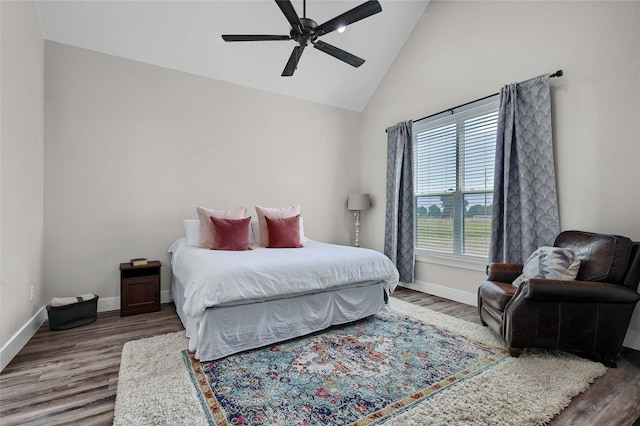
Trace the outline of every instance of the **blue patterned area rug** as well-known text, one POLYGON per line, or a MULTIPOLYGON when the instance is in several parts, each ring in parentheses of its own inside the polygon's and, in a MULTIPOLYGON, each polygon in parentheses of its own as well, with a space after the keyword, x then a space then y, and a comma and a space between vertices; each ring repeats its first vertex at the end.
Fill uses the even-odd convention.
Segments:
POLYGON ((278 344, 230 356, 220 360, 200 363, 186 349, 182 352, 209 423, 217 426, 230 424, 237 425, 373 425, 398 414, 442 390, 474 376, 509 356, 504 348, 494 347, 387 310, 363 320, 278 344))

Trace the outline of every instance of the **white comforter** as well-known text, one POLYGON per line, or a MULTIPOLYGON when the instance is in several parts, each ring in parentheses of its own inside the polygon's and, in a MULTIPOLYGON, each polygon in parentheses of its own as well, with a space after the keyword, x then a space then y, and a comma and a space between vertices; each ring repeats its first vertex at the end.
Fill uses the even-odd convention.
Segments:
POLYGON ((198 318, 210 307, 248 303, 308 293, 312 293, 347 285, 384 281, 387 291, 392 292, 396 287, 399 277, 397 269, 387 257, 374 250, 329 244, 306 240, 303 248, 287 249, 271 249, 255 246, 249 251, 217 251, 188 246, 182 237, 171 245, 173 274, 181 281, 185 288, 185 298, 184 311, 189 317, 198 318))

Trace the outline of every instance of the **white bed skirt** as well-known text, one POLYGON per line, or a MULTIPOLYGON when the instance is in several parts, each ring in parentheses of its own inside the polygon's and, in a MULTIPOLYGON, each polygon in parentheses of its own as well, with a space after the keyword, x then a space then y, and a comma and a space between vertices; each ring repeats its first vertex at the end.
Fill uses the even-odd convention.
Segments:
POLYGON ((382 311, 388 298, 382 282, 343 289, 266 301, 257 303, 207 309, 203 318, 197 321, 186 316, 182 308, 184 301, 184 288, 176 277, 172 276, 171 289, 177 312, 186 330, 186 334, 189 339, 189 348, 200 361, 220 359, 231 354, 271 344, 325 329, 330 326, 354 321, 382 311))

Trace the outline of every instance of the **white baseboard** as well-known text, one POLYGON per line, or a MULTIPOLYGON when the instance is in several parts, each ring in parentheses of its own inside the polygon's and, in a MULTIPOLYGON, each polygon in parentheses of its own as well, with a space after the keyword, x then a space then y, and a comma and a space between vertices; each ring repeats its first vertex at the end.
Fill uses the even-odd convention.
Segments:
MULTIPOLYGON (((400 283, 400 286, 437 296, 458 302, 473 306, 477 306, 477 294, 463 291, 436 284, 420 281, 416 281, 413 283, 400 283)), ((623 342, 623 346, 640 351, 640 331, 628 330, 623 342)))
MULTIPOLYGON (((111 311, 120 309, 120 297, 113 297, 109 298, 100 298, 98 301, 97 311, 102 312, 111 311)), ((170 294, 170 290, 166 290, 160 292, 160 303, 168 303, 173 301, 170 294)))
POLYGON ((640 351, 640 332, 632 330, 628 330, 626 334, 625 338, 623 342, 623 346, 626 347, 636 350, 640 351))
POLYGON ((45 307, 41 307, 33 317, 29 319, 25 325, 0 349, 0 373, 28 342, 47 319, 47 315, 45 307))
POLYGON ((98 298, 97 312, 103 312, 115 310, 120 310, 120 297, 112 297, 110 298, 98 298))
POLYGON ((400 286, 426 293, 458 302, 473 306, 477 306, 477 294, 455 289, 437 284, 420 281, 415 281, 412 283, 400 283, 400 286))
MULTIPOLYGON (((42 307, 0 350, 0 373, 28 342, 42 325, 48 318, 46 308, 42 307)), ((120 297, 114 297, 110 298, 100 298, 98 301, 97 311, 102 312, 116 310, 120 310, 120 297)), ((161 292, 161 303, 168 303, 173 301, 170 294, 170 291, 166 290, 161 292)))

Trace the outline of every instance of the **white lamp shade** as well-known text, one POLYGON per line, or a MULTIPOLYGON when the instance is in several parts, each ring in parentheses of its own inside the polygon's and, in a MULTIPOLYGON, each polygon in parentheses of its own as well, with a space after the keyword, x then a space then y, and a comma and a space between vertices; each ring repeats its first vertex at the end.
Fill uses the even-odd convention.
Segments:
POLYGON ((354 193, 349 195, 348 200, 347 209, 351 211, 360 211, 367 210, 371 207, 370 198, 369 194, 354 193))

